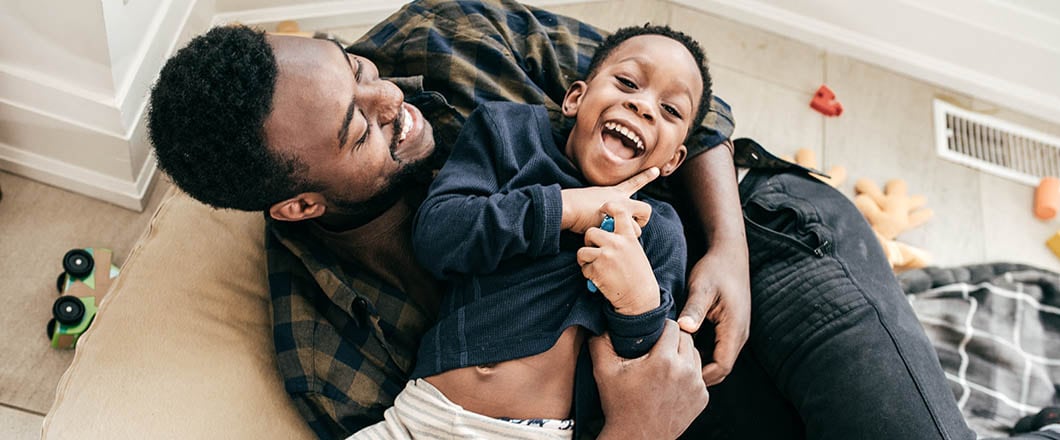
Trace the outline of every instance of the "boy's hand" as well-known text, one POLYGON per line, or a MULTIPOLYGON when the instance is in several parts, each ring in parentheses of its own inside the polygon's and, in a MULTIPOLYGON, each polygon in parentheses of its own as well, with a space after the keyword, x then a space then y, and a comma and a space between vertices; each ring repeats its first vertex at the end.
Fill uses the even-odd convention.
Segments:
POLYGON ((577 259, 584 276, 592 281, 603 295, 607 298, 618 313, 625 315, 638 315, 652 310, 660 306, 659 287, 651 266, 638 239, 640 226, 636 223, 628 204, 617 202, 606 202, 600 210, 614 218, 615 226, 614 232, 610 233, 595 227, 588 229, 585 234, 586 247, 581 248, 577 253, 577 259))
POLYGON ((638 174, 617 185, 602 187, 592 187, 561 190, 562 200, 562 210, 561 229, 583 234, 590 228, 599 226, 603 218, 600 210, 601 206, 608 202, 622 200, 629 205, 632 216, 640 227, 644 226, 650 217, 651 207, 645 203, 628 199, 635 193, 659 176, 658 168, 653 167, 638 174))

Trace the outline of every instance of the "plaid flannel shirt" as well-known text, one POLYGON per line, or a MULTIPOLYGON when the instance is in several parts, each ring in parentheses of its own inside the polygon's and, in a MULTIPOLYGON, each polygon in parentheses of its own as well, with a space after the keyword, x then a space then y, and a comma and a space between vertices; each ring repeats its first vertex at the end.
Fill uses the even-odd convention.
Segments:
MULTIPOLYGON (((302 225, 268 221, 266 235, 269 281, 274 313, 274 341, 285 388, 313 430, 322 438, 345 436, 381 419, 384 412, 404 386, 412 369, 419 339, 433 323, 433 317, 401 291, 348 261, 341 261, 302 225)), ((546 106, 556 130, 569 129, 558 109, 568 85, 585 71, 602 37, 601 31, 575 20, 505 0, 414 1, 371 30, 348 50, 376 62, 382 76, 403 78, 395 81, 432 124, 438 148, 449 149, 467 116, 482 102, 502 100, 546 106)), ((716 98, 705 120, 687 143, 692 156, 726 140, 734 129, 728 105, 716 98)))

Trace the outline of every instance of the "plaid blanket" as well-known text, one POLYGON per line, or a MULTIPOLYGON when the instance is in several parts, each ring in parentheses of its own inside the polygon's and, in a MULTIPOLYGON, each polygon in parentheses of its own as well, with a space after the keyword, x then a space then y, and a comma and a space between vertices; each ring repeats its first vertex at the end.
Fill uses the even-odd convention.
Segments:
POLYGON ((947 268, 928 268, 902 273, 898 278, 909 300, 935 347, 961 409, 971 427, 982 437, 1004 436, 1021 416, 1036 413, 1042 406, 1060 406, 1060 274, 1024 265, 995 263, 947 268))

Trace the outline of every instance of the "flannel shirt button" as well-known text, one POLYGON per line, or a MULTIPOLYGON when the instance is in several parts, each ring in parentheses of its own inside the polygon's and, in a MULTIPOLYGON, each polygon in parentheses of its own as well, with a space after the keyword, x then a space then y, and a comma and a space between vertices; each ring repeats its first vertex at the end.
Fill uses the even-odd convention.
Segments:
POLYGON ((356 320, 359 327, 367 323, 368 321, 368 301, 362 297, 357 297, 354 301, 351 307, 351 313, 355 320, 356 320))

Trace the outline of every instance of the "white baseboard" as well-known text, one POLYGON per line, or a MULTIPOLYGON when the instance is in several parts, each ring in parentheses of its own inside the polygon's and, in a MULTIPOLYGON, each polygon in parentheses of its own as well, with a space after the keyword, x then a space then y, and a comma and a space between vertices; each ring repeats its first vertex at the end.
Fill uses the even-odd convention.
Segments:
POLYGON ((14 120, 32 127, 44 120, 44 125, 74 132, 84 130, 102 137, 95 137, 78 147, 82 149, 105 148, 98 142, 107 143, 110 149, 114 142, 127 145, 127 155, 115 159, 128 161, 128 168, 114 175, 115 171, 105 173, 42 152, 33 147, 42 140, 35 136, 19 136, 20 145, 0 144, 0 169, 136 211, 142 211, 147 202, 146 197, 156 178, 156 164, 148 143, 144 142, 145 118, 149 89, 164 63, 175 49, 206 28, 213 13, 211 1, 182 0, 164 3, 165 10, 161 11, 144 38, 151 39, 140 46, 131 65, 122 77, 113 96, 105 96, 20 69, 16 66, 0 65, 0 114, 21 114, 14 120))
POLYGON ((195 0, 182 0, 166 3, 170 7, 161 14, 145 37, 150 40, 147 44, 142 44, 136 54, 133 66, 124 76, 116 81, 115 105, 119 108, 122 116, 122 126, 126 129, 125 133, 130 136, 136 129, 137 121, 141 120, 146 110, 150 88, 165 62, 173 53, 189 39, 187 34, 197 34, 209 24, 196 16, 204 13, 210 2, 195 0))
MULTIPOLYGON (((973 67, 984 60, 985 53, 1009 53, 1025 67, 1034 63, 1043 66, 1060 66, 1060 47, 1054 47, 1059 39, 1027 41, 1028 35, 1015 36, 1008 33, 1022 21, 1028 29, 1039 29, 1051 19, 1033 14, 1009 15, 1005 23, 1006 29, 988 26, 986 21, 973 22, 968 15, 931 9, 908 2, 892 1, 893 5, 873 3, 874 8, 892 8, 890 20, 945 24, 946 32, 926 26, 918 28, 915 41, 921 44, 938 40, 952 48, 964 42, 973 45, 985 35, 990 37, 990 47, 982 47, 983 53, 947 60, 933 54, 916 44, 875 37, 861 31, 860 25, 880 18, 864 13, 854 17, 845 12, 827 11, 822 2, 802 2, 816 7, 804 7, 795 12, 790 9, 791 5, 778 6, 769 0, 667 0, 672 3, 757 27, 817 46, 827 51, 855 58, 878 65, 1031 115, 1044 120, 1060 123, 1060 87, 1056 81, 1034 76, 1037 83, 1030 86, 1008 75, 996 75, 985 73, 973 67), (1013 44, 1001 46, 994 40, 1009 39, 1013 44), (818 18, 814 14, 830 18, 833 22, 818 18), (843 26, 837 25, 833 21, 843 21, 843 26)), ((966 6, 987 10, 1002 7, 985 1, 978 1, 966 6)), ((1053 69, 1045 69, 1042 73, 1056 74, 1053 69)), ((848 7, 848 2, 832 5, 848 7)))
POLYGON ((143 211, 147 203, 146 196, 157 177, 157 166, 153 157, 149 157, 138 172, 136 181, 132 182, 116 178, 85 168, 44 156, 18 149, 5 144, 0 144, 0 169, 73 192, 104 201, 138 212, 143 211))
POLYGON ((264 25, 277 23, 286 20, 297 20, 303 29, 320 29, 364 25, 374 25, 394 12, 407 2, 396 2, 392 0, 366 0, 358 2, 334 1, 306 4, 245 10, 216 14, 213 20, 214 25, 238 22, 247 25, 264 25))
POLYGON ((159 12, 159 18, 145 36, 150 42, 141 46, 129 71, 122 74, 115 91, 110 95, 86 89, 79 85, 61 81, 40 72, 27 70, 15 65, 0 63, 0 102, 12 103, 20 108, 30 110, 41 115, 63 121, 72 121, 81 127, 116 137, 128 138, 135 128, 136 121, 141 115, 146 103, 147 89, 172 51, 193 11, 207 3, 192 0, 167 2, 168 10, 159 12))
MULTIPOLYGON (((162 18, 149 35, 156 40, 144 46, 137 56, 135 71, 120 84, 114 96, 102 96, 20 71, 17 66, 0 65, 0 105, 10 105, 62 123, 128 141, 142 129, 147 86, 171 52, 208 23, 217 24, 236 21, 252 25, 269 25, 287 19, 298 20, 304 29, 318 29, 374 25, 406 3, 390 0, 328 1, 214 14, 214 1, 171 1, 170 14, 162 18)), ((914 46, 897 44, 859 32, 857 26, 839 26, 793 10, 776 0, 656 0, 686 7, 753 25, 821 47, 826 50, 885 66, 903 73, 1055 122, 1060 122, 1060 86, 1041 90, 1006 78, 985 74, 962 63, 949 62, 926 54, 914 46)), ((0 144, 0 168, 138 211, 144 206, 143 198, 155 177, 154 159, 150 157, 140 165, 135 181, 127 181, 14 146, 0 144)), ((539 7, 602 2, 598 0, 523 0, 528 4, 539 7)), ((990 12, 991 0, 975 0, 984 12, 963 15, 960 19, 968 21, 969 32, 974 32, 975 21, 990 12)), ((1035 27, 1027 38, 1048 34, 1050 28, 1035 27)), ((1019 15, 1010 15, 1005 22, 1006 29, 1017 26, 1019 15)), ((143 157, 144 151, 136 150, 130 157, 143 157)), ((1045 65, 1060 63, 1054 55, 1045 65)), ((803 4, 816 5, 812 0, 802 0, 803 4)), ((946 0, 950 5, 959 4, 958 0, 946 0)))
MULTIPOLYGON (((270 25, 286 20, 297 20, 303 29, 322 29, 368 25, 375 25, 410 1, 378 0, 364 0, 356 2, 337 0, 326 2, 246 10, 217 14, 212 21, 214 25, 237 22, 248 25, 270 25)), ((521 0, 525 4, 546 8, 550 6, 583 3, 597 2, 601 0, 521 0)))

